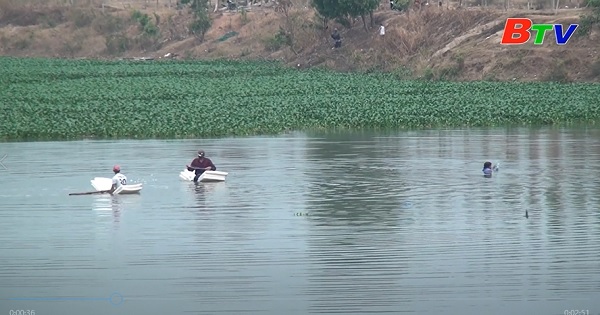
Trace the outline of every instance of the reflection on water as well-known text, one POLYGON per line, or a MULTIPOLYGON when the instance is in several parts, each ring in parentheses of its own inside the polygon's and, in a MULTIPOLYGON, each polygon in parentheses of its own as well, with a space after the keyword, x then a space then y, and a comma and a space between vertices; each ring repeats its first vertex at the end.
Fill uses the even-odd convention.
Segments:
POLYGON ((592 128, 510 128, 432 131, 296 133, 282 136, 179 141, 96 141, 4 144, 14 160, 30 166, 42 155, 46 166, 33 181, 16 172, 0 173, 2 182, 10 183, 0 195, 0 296, 53 296, 106 297, 117 290, 127 301, 117 308, 106 302, 37 302, 3 301, 11 309, 30 308, 43 309, 48 314, 148 314, 161 313, 242 314, 377 313, 442 314, 563 314, 565 309, 588 309, 592 315, 599 312, 600 207, 600 131, 592 128), (85 190, 93 176, 101 176, 117 162, 127 169, 127 176, 145 184, 140 195, 68 196, 68 192, 85 190), (200 147, 228 176, 225 183, 193 183, 180 180, 177 174, 200 147), (487 159, 502 166, 491 178, 483 178, 480 168, 487 159), (132 152, 152 152, 152 163, 132 152), (89 165, 98 165, 98 170, 90 171, 89 165))
POLYGON ((120 213, 120 208, 122 204, 121 196, 113 196, 106 194, 102 195, 94 195, 93 202, 93 211, 99 211, 98 215, 102 215, 111 212, 115 212, 120 213))
POLYGON ((119 223, 123 214, 123 209, 129 208, 130 209, 135 206, 139 206, 141 201, 141 196, 138 194, 130 194, 113 196, 108 194, 104 194, 100 195, 93 195, 92 204, 92 209, 96 214, 98 218, 112 218, 112 220, 115 224, 119 223))
POLYGON ((194 201, 189 208, 193 209, 202 210, 207 210, 207 198, 210 200, 217 201, 216 198, 218 198, 220 194, 222 194, 226 188, 226 183, 196 183, 184 181, 181 181, 181 185, 185 191, 187 191, 194 201))
POLYGON ((597 199, 592 200, 595 188, 585 183, 598 177, 599 141, 590 134, 575 135, 556 131, 523 133, 519 130, 505 134, 485 132, 481 135, 463 131, 432 132, 413 137, 409 133, 400 137, 373 137, 368 141, 369 135, 330 134, 325 141, 312 143, 310 160, 335 160, 338 167, 314 173, 314 189, 309 201, 313 211, 311 218, 315 237, 309 240, 314 258, 311 290, 307 293, 314 295, 313 310, 347 313, 402 311, 420 313, 461 313, 458 306, 448 306, 467 299, 473 305, 464 308, 462 313, 492 312, 483 305, 491 306, 499 314, 503 314, 502 306, 523 310, 522 300, 536 306, 536 313, 560 313, 567 302, 599 307, 593 298, 600 278, 586 279, 597 267, 591 256, 598 258, 600 246, 588 242, 599 237, 597 219, 591 220, 591 210, 598 207, 597 199), (476 178, 484 160, 503 160, 503 169, 491 178, 476 178), (404 209, 402 199, 410 200, 411 209, 404 209), (344 167, 350 164, 362 166, 360 168, 344 167), (581 227, 587 231, 585 236, 580 233, 581 227), (524 218, 525 209, 531 216, 524 218), (574 217, 579 224, 573 227, 574 217), (577 282, 585 283, 577 289, 577 282), (543 303, 555 300, 561 303, 543 303), (387 169, 384 175, 378 172, 387 169))

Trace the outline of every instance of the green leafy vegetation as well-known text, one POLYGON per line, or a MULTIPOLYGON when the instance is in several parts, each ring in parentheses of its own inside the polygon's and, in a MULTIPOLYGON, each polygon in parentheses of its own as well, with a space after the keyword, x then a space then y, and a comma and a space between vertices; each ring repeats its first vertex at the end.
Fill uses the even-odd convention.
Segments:
POLYGON ((595 123, 600 117, 599 84, 579 84, 504 82, 437 82, 398 80, 396 74, 346 74, 314 69, 300 71, 268 62, 224 61, 163 61, 159 62, 0 58, 3 74, 0 78, 0 115, 0 140, 75 139, 85 137, 108 138, 181 138, 238 135, 271 134, 294 130, 349 128, 383 128, 387 129, 572 123, 579 122, 595 123))
POLYGON ((228 40, 228 39, 233 37, 237 35, 238 35, 238 33, 234 31, 229 31, 231 32, 228 32, 224 35, 217 39, 217 41, 222 42, 228 40))

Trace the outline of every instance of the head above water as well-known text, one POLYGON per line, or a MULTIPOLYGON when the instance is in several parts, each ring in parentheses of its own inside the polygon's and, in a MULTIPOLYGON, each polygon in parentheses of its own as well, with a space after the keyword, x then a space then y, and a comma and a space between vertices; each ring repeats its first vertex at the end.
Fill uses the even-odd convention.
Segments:
POLYGON ((114 165, 113 168, 113 172, 118 173, 120 172, 120 166, 118 165, 114 165))
POLYGON ((204 158, 205 154, 206 153, 202 150, 199 150, 198 153, 198 157, 200 158, 204 158))
POLYGON ((489 168, 491 169, 492 167, 492 163, 488 161, 487 160, 484 164, 484 168, 483 166, 484 169, 489 168))

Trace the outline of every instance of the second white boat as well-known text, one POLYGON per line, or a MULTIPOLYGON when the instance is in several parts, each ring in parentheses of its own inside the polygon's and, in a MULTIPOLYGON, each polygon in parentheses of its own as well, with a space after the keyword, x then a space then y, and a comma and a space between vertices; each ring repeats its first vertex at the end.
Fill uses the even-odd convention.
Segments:
MULTIPOLYGON (((198 182, 224 182, 228 174, 227 172, 215 171, 206 171, 199 177, 198 182)), ((184 170, 180 172, 179 177, 184 180, 189 181, 193 181, 193 180, 195 176, 195 172, 187 171, 189 170, 185 169, 184 170)))

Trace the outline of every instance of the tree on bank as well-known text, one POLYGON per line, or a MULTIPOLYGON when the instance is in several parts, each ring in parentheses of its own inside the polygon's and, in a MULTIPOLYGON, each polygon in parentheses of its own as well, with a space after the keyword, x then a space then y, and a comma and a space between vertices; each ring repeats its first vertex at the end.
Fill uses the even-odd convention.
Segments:
POLYGON ((324 28, 326 28, 328 24, 329 20, 338 18, 343 16, 340 9, 339 0, 312 0, 311 3, 312 7, 316 9, 319 14, 323 17, 324 24, 324 28))
POLYGON ((379 0, 312 0, 311 4, 324 19, 325 26, 330 19, 336 19, 343 20, 349 17, 350 19, 361 17, 364 29, 368 31, 366 20, 365 16, 369 15, 371 28, 373 25, 373 18, 372 14, 379 4, 379 0))
POLYGON ((298 20, 299 16, 297 14, 293 14, 289 11, 292 8, 293 4, 291 0, 278 0, 278 4, 276 7, 276 12, 282 13, 285 18, 285 27, 280 26, 280 30, 276 36, 278 40, 284 43, 289 46, 292 51, 295 55, 299 55, 297 51, 294 47, 296 43, 295 39, 296 33, 296 27, 298 20))
POLYGON ((212 24, 211 19, 209 15, 209 2, 205 0, 180 0, 180 3, 185 5, 189 4, 193 12, 194 18, 193 22, 189 25, 190 33, 191 33, 202 42, 206 33, 210 28, 212 24))
POLYGON ((373 11, 377 8, 379 4, 379 0, 342 0, 342 7, 344 11, 353 18, 361 17, 363 24, 364 29, 368 32, 368 29, 365 17, 368 14, 370 18, 370 26, 372 27, 374 26, 373 17, 373 11))

